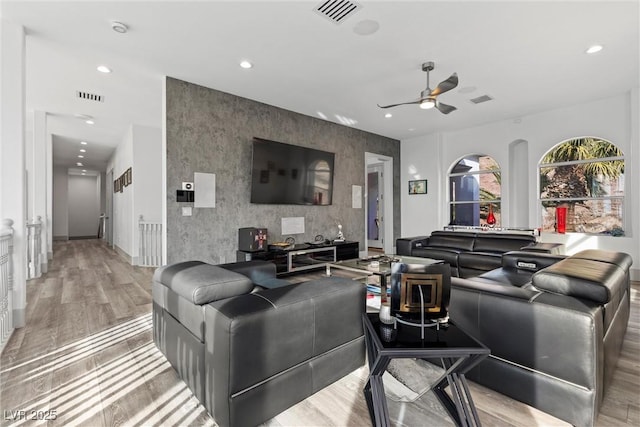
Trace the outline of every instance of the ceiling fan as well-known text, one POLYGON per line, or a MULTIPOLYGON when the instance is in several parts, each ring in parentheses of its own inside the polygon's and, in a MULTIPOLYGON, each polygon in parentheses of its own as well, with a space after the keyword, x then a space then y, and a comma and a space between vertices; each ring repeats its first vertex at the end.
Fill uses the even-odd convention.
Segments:
POLYGON ((439 83, 435 89, 430 89, 429 84, 429 72, 434 69, 434 62, 426 62, 422 64, 422 71, 427 72, 427 84, 426 89, 421 92, 419 99, 413 101, 382 106, 378 104, 378 107, 383 108, 389 108, 401 105, 415 104, 419 104, 421 109, 429 109, 434 107, 444 114, 448 114, 451 112, 456 110, 456 107, 442 103, 437 100, 438 96, 454 88, 458 85, 458 78, 457 73, 453 73, 449 78, 439 83))

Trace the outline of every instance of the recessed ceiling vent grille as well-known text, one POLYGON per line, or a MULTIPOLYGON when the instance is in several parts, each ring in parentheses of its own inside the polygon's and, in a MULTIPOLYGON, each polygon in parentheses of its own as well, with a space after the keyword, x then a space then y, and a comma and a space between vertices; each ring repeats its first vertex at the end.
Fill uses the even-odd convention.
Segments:
POLYGON ((78 98, 91 101, 102 102, 104 101, 104 97, 101 95, 91 93, 82 91, 76 91, 76 94, 77 98, 78 98))
POLYGON ((328 0, 322 2, 315 8, 316 12, 325 17, 336 24, 340 24, 341 22, 361 8, 361 5, 351 1, 345 0, 328 0))
POLYGON ((483 95, 469 100, 474 104, 478 104, 486 102, 495 99, 488 95, 483 95))

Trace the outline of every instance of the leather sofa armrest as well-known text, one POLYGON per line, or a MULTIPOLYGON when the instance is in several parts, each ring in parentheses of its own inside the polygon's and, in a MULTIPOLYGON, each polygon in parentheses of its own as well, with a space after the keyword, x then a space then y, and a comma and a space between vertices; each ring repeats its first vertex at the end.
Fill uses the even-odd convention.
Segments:
POLYGON ((414 249, 423 247, 428 246, 429 236, 418 236, 414 237, 397 238, 396 242, 396 253, 399 255, 411 256, 414 249))
POLYGON ((524 251, 510 251, 502 255, 502 267, 506 269, 521 270, 532 272, 534 272, 550 266, 566 258, 564 255, 557 255, 545 253, 524 251))
POLYGON ((265 286, 265 284, 273 283, 276 276, 276 267, 273 262, 258 260, 252 261, 243 261, 218 265, 227 270, 242 274, 250 279, 254 284, 265 287, 272 287, 270 286, 265 286))
POLYGON ((254 287, 252 282, 244 275, 213 265, 198 261, 187 261, 168 265, 159 268, 154 272, 153 281, 165 286, 192 304, 201 305, 214 301, 228 298, 249 293, 254 287))

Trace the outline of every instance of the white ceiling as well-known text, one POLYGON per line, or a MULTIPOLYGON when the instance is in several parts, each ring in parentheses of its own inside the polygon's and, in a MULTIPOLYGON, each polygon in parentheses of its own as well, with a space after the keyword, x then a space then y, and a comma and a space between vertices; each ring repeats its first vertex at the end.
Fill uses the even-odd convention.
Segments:
POLYGON ((361 8, 337 26, 314 11, 321 1, 211 1, 177 2, 155 1, 68 2, 48 1, 2 1, 2 18, 25 26, 27 33, 27 110, 48 111, 48 125, 55 138, 55 163, 74 166, 80 139, 90 142, 84 166, 104 170, 109 154, 121 142, 130 124, 162 127, 162 78, 166 75, 316 117, 323 115, 331 121, 351 120, 353 127, 398 139, 512 118, 624 93, 640 85, 639 1, 410 1, 360 1, 361 8), (412 105, 382 111, 376 105, 414 100, 425 87, 425 74, 419 69, 424 61, 436 61, 431 77, 431 88, 457 71, 461 85, 438 98, 443 102, 459 108, 449 115, 412 105), (355 34, 354 27, 365 19, 379 22, 379 31, 367 36, 355 34), (102 103, 76 99, 77 89, 104 95, 102 103), (118 20, 130 26, 127 34, 114 33, 109 22, 118 20), (468 100, 486 94, 495 100, 476 106, 468 100), (587 55, 584 51, 593 43, 605 46, 599 54, 587 55), (96 125, 87 125, 74 114, 94 115, 96 125), (114 72, 107 75, 95 71, 98 64, 108 65, 114 72), (255 63, 249 71, 237 66, 243 58, 255 63))

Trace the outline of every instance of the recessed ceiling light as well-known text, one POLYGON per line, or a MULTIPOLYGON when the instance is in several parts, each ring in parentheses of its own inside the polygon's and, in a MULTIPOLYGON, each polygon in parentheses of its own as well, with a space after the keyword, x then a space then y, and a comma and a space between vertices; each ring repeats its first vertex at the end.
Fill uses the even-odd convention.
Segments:
POLYGON ((384 117, 387 118, 391 118, 392 116, 392 114, 390 113, 386 113, 384 117))
POLYGON ((76 157, 80 158, 84 158, 84 156, 83 155, 79 155, 76 157))
POLYGON ((110 73, 113 71, 110 68, 104 65, 101 65, 97 67, 97 71, 98 71, 102 73, 110 73))
POLYGON ((116 21, 112 21, 111 24, 111 28, 116 32, 123 34, 127 32, 128 31, 128 27, 126 24, 116 21))
POLYGON ((85 122, 86 124, 93 125, 95 122, 92 120, 86 120, 85 122))
POLYGON ((87 172, 87 170, 83 169, 82 172, 87 172))
POLYGON ((244 60, 240 62, 240 66, 245 69, 249 69, 253 67, 252 63, 246 60, 244 60))
POLYGON ((81 167, 82 165, 83 167, 83 163, 79 162, 77 162, 76 165, 81 167))
POLYGON ((592 45, 594 46, 590 46, 585 52, 588 54, 591 54, 599 52, 603 49, 603 46, 601 45, 592 45))
POLYGON ((81 141, 80 144, 83 145, 87 145, 87 142, 85 141, 81 141))
POLYGON ((81 153, 85 153, 86 151, 86 149, 81 149, 79 150, 81 153))
POLYGON ((81 175, 85 175, 87 174, 83 172, 81 175))
POLYGON ((374 20, 364 20, 359 22, 354 26, 353 30, 356 34, 365 36, 373 34, 378 31, 380 26, 378 22, 374 20))

